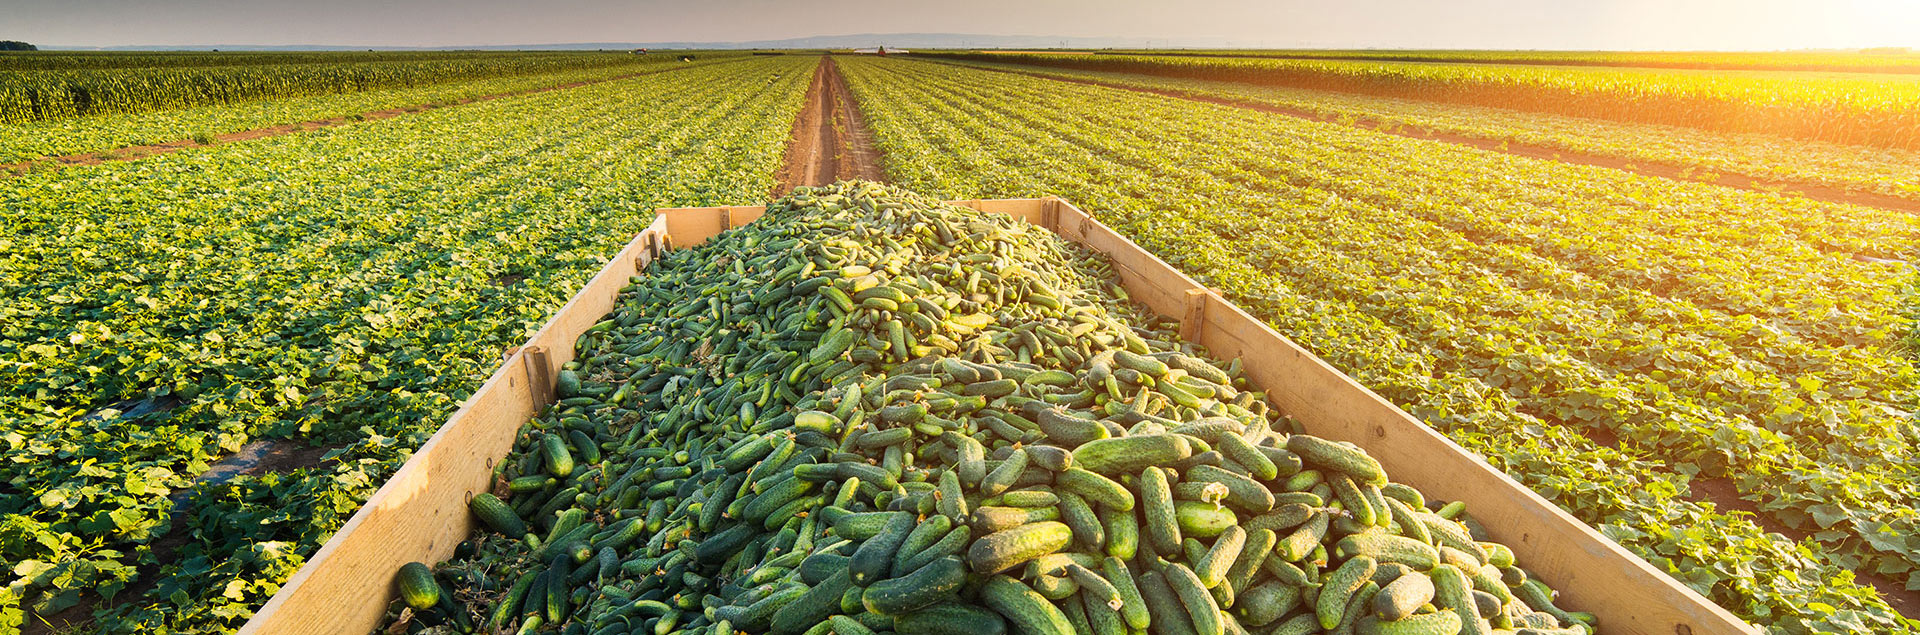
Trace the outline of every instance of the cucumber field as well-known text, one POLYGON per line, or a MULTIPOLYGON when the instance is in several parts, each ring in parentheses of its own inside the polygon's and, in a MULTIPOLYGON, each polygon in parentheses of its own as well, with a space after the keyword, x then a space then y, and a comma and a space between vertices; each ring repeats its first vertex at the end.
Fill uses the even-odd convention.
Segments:
POLYGON ((493 482, 459 502, 461 536, 418 567, 364 574, 387 600, 380 633, 943 633, 1098 634, 1641 632, 1567 591, 1567 566, 1514 543, 1530 531, 1407 480, 1392 455, 1276 405, 1286 389, 1254 371, 1254 357, 1202 346, 1189 315, 1150 310, 1129 266, 1080 246, 1089 230, 999 217, 937 202, 1058 197, 1369 391, 1714 608, 1767 633, 1920 633, 1920 54, 1909 52, 1678 53, 1569 51, 915 48, 911 51, 806 50, 271 52, 0 51, 0 633, 237 633, 276 598, 475 395, 667 209, 767 205, 764 217, 725 207, 716 236, 653 251, 578 337, 507 453, 486 460, 493 482))

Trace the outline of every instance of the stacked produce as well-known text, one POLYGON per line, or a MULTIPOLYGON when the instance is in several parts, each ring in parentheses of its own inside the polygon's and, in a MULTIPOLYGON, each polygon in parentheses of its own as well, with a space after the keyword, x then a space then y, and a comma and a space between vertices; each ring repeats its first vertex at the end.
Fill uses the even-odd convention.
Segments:
POLYGON ((418 562, 400 570, 395 628, 462 632, 858 634, 1096 634, 1225 635, 1229 633, 1585 633, 1594 619, 1554 607, 1552 590, 1517 567, 1508 548, 1475 539, 1460 504, 1429 503, 1356 447, 1303 434, 1240 377, 1174 336, 1174 325, 1135 308, 1100 258, 1021 221, 949 206, 866 182, 797 190, 758 221, 657 261, 627 289, 611 315, 579 338, 579 360, 560 373, 560 403, 525 426, 491 493, 476 494, 470 507, 485 527, 436 573, 418 562))

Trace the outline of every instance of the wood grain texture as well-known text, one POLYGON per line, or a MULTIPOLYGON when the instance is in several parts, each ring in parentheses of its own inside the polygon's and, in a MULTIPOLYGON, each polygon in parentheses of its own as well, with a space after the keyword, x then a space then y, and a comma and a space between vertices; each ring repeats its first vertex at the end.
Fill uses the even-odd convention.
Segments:
MULTIPOLYGON (((1176 319, 1197 315, 1199 323, 1182 327, 1221 359, 1241 358, 1248 378, 1313 434, 1356 443, 1381 461, 1389 474, 1437 499, 1462 500, 1498 541, 1509 545, 1527 569, 1562 592, 1561 606, 1597 614, 1604 632, 1652 635, 1719 635, 1759 631, 1657 570, 1188 277, 1064 200, 1044 199, 971 200, 954 203, 1033 222, 1109 256, 1128 294, 1159 314, 1176 319)), ((365 633, 377 626, 393 590, 390 578, 404 562, 442 560, 472 529, 464 500, 487 485, 491 465, 510 449, 514 432, 542 406, 528 385, 528 363, 516 352, 415 456, 282 589, 241 632, 247 634, 365 633)), ((526 345, 546 347, 553 371, 572 358, 573 339, 604 316, 626 279, 659 255, 660 246, 687 247, 762 216, 764 207, 667 208, 526 345)))

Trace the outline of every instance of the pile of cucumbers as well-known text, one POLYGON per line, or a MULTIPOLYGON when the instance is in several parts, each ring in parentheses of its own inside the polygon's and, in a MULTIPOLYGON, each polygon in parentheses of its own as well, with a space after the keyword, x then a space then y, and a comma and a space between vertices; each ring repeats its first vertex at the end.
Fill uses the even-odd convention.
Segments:
POLYGON ((939 635, 1128 635, 1564 633, 1589 633, 1593 616, 1557 608, 1552 590, 1517 567, 1510 549, 1477 539, 1460 504, 1430 503, 1357 447, 1304 434, 1247 385, 1235 362, 1221 365, 1175 335, 1178 326, 1131 304, 1106 260, 1027 222, 955 207, 871 182, 802 189, 770 206, 764 218, 663 258, 631 280, 611 314, 578 338, 578 359, 559 374, 559 402, 523 427, 490 492, 474 495, 469 506, 484 527, 436 569, 417 562, 402 569, 388 629, 394 632, 620 634, 939 635))

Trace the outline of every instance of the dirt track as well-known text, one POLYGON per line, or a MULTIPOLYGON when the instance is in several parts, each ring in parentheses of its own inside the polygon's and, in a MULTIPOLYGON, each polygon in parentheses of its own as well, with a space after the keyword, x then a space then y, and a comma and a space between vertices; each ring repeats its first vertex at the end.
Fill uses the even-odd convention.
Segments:
POLYGON ((91 165, 115 161, 135 160, 188 148, 223 144, 284 135, 363 121, 384 119, 441 108, 578 87, 679 70, 687 66, 665 68, 627 74, 603 79, 563 84, 534 89, 485 95, 447 102, 422 104, 353 114, 332 118, 291 123, 212 136, 210 143, 201 143, 192 139, 183 139, 158 144, 129 146, 96 152, 39 158, 11 164, 0 164, 0 177, 15 176, 36 170, 75 165, 91 165))
POLYGON ((822 185, 850 179, 885 180, 878 153, 871 142, 871 134, 831 56, 826 56, 817 66, 802 109, 795 121, 773 195, 778 198, 798 187, 822 185))
POLYGON ((1040 73, 960 64, 933 60, 922 60, 974 69, 1027 76, 1047 80, 1117 89, 1285 115, 1325 123, 1349 125, 1403 137, 1464 145, 1487 151, 1517 156, 1613 169, 1672 180, 1703 183, 1751 191, 1791 195, 1825 202, 1849 204, 1920 214, 1920 201, 1868 192, 1853 191, 1805 181, 1759 178, 1734 174, 1716 174, 1688 166, 1594 155, 1545 146, 1425 130, 1367 117, 1343 118, 1307 110, 1175 90, 1147 88, 1089 79, 1067 78, 1040 73))

